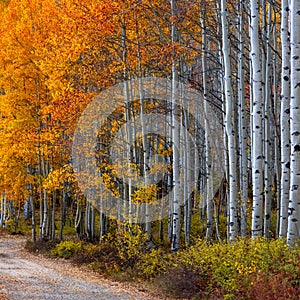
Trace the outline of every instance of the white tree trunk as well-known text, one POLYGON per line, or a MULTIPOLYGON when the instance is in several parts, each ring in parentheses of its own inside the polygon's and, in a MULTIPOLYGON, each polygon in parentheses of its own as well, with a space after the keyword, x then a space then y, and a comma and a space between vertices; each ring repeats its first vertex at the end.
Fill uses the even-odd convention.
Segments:
MULTIPOLYGON (((205 119, 205 175, 206 173, 205 182, 206 180, 205 189, 205 195, 206 199, 204 200, 206 204, 207 225, 206 232, 206 238, 208 241, 211 240, 213 231, 213 188, 212 165, 212 159, 211 146, 209 142, 209 123, 208 125, 209 120, 205 119)), ((209 109, 208 96, 208 87, 207 64, 207 41, 205 29, 206 24, 205 23, 205 13, 204 11, 201 17, 202 35, 202 71, 203 85, 204 105, 205 115, 207 118, 209 109)))
MULTIPOLYGON (((180 231, 181 227, 180 220, 180 190, 180 171, 179 167, 180 162, 179 153, 178 149, 180 141, 180 128, 178 124, 179 119, 178 118, 179 114, 178 107, 178 70, 177 61, 173 59, 172 64, 172 104, 172 130, 173 152, 173 184, 174 194, 172 216, 172 227, 171 250, 174 252, 178 251, 180 243, 180 231)), ((175 0, 171 0, 172 22, 172 29, 171 36, 173 44, 178 41, 177 33, 177 29, 175 23, 175 18, 177 13, 176 2, 175 0)))
POLYGON ((5 223, 7 219, 7 213, 6 215, 7 208, 7 204, 5 192, 4 191, 1 195, 1 199, 0 212, 0 227, 6 228, 5 227, 5 223))
MULTIPOLYGON (((186 245, 190 245, 191 222, 192 204, 190 183, 192 179, 191 174, 193 168, 191 158, 192 160, 191 150, 191 146, 190 141, 188 137, 187 131, 183 127, 184 141, 186 146, 186 150, 184 153, 184 194, 183 192, 184 200, 184 231, 185 241, 186 245)), ((189 124, 190 120, 189 119, 188 112, 184 110, 182 118, 184 118, 184 122, 185 124, 189 124)))
POLYGON ((234 129, 234 122, 233 118, 234 104, 232 88, 231 75, 230 52, 230 48, 228 38, 228 32, 226 14, 226 0, 222 0, 221 5, 222 37, 223 45, 222 49, 224 64, 224 88, 226 107, 225 123, 227 138, 228 136, 228 148, 229 170, 229 201, 228 205, 229 217, 229 240, 235 240, 237 233, 237 164, 236 141, 236 137, 234 129))
POLYGON ((252 127, 252 144, 251 142, 252 165, 253 201, 251 230, 252 232, 252 238, 257 237, 262 235, 263 225, 263 170, 262 166, 263 154, 263 129, 262 118, 263 110, 262 95, 263 97, 262 88, 262 70, 261 51, 259 41, 259 28, 260 16, 259 12, 260 8, 258 0, 250 0, 251 8, 251 12, 250 19, 251 17, 250 32, 251 52, 252 74, 252 83, 253 87, 252 99, 253 103, 252 114, 253 118, 252 127))
POLYGON ((30 202, 32 214, 31 227, 31 231, 32 241, 35 242, 36 240, 36 223, 35 210, 35 206, 33 192, 33 187, 31 183, 30 185, 30 202))
POLYGON ((290 99, 290 47, 289 20, 289 0, 281 0, 281 32, 282 54, 281 86, 281 112, 280 116, 281 134, 281 143, 280 147, 281 151, 281 183, 280 187, 281 193, 280 198, 279 237, 286 238, 288 221, 288 204, 289 198, 290 176, 290 126, 289 122, 290 116, 290 107, 289 103, 290 99))
MULTIPOLYGON (((151 159, 150 155, 149 142, 146 135, 146 127, 144 119, 145 112, 144 101, 143 85, 142 72, 142 60, 141 47, 139 37, 139 33, 138 24, 136 24, 136 32, 138 53, 139 69, 139 94, 141 110, 140 113, 141 126, 142 136, 143 161, 143 167, 144 185, 146 189, 150 185, 149 176, 149 168, 151 159)), ((152 238, 150 217, 149 214, 149 205, 147 202, 145 205, 145 230, 147 234, 149 242, 152 238)))
POLYGON ((289 245, 293 245, 300 237, 300 203, 299 198, 300 176, 300 33, 300 0, 293 0, 291 3, 291 98, 290 109, 291 116, 290 121, 291 131, 291 170, 290 193, 290 198, 288 212, 288 230, 287 237, 289 245))
MULTIPOLYGON (((122 27, 122 43, 121 41, 122 49, 122 58, 124 65, 123 73, 124 85, 124 94, 126 103, 125 108, 125 119, 127 124, 131 123, 130 122, 130 105, 131 97, 130 88, 127 80, 129 79, 130 75, 128 74, 127 63, 127 47, 126 43, 127 39, 127 30, 125 17, 124 16, 122 27)), ((128 176, 128 188, 124 183, 123 188, 124 192, 123 199, 125 201, 118 200, 120 206, 118 209, 118 220, 124 219, 128 211, 129 217, 129 222, 131 222, 131 208, 132 196, 131 198, 132 192, 132 181, 131 176, 128 176), (124 214, 123 218, 122 218, 122 214, 124 214)), ((130 153, 131 153, 130 149, 131 145, 132 129, 130 126, 125 126, 126 143, 125 148, 126 146, 126 156, 127 170, 129 171, 131 167, 131 157, 130 153)), ((118 226, 121 224, 119 222, 118 226)))

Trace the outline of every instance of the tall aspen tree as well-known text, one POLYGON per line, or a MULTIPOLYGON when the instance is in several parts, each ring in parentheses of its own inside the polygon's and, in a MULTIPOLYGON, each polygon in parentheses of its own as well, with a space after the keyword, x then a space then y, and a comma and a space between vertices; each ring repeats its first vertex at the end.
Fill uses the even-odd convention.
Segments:
POLYGON ((240 158, 239 162, 240 170, 240 176, 241 202, 240 206, 241 224, 241 236, 246 236, 247 232, 247 219, 248 197, 248 170, 247 137, 246 115, 245 86, 245 57, 244 59, 245 37, 244 29, 245 21, 245 1, 240 1, 239 5, 238 30, 239 43, 238 64, 238 107, 239 127, 239 135, 238 133, 239 141, 239 154, 240 158))
POLYGON ((263 159, 263 104, 262 99, 263 95, 262 78, 262 70, 261 49, 259 41, 259 33, 260 9, 259 0, 250 0, 250 17, 251 21, 250 28, 250 34, 251 54, 250 52, 252 67, 252 119, 253 117, 252 126, 252 139, 251 143, 252 167, 253 200, 252 215, 252 225, 251 229, 253 238, 261 236, 263 229, 263 167, 262 163, 263 159))
POLYGON ((280 110, 281 142, 280 147, 281 151, 281 172, 280 189, 281 189, 280 198, 279 231, 279 237, 286 238, 288 221, 288 203, 289 199, 290 177, 290 121, 289 123, 290 115, 290 75, 291 70, 290 67, 290 59, 291 55, 290 50, 289 16, 290 12, 289 7, 289 0, 281 0, 281 40, 282 56, 281 79, 281 106, 280 110))
POLYGON ((234 100, 232 88, 231 74, 230 51, 230 47, 229 43, 228 36, 226 0, 221 0, 221 13, 222 33, 222 37, 223 45, 222 49, 224 65, 224 88, 226 108, 225 123, 228 145, 229 173, 229 202, 228 204, 229 222, 228 226, 229 230, 229 240, 235 240, 238 233, 237 230, 237 163, 236 140, 236 135, 234 125, 234 100))
POLYGON ((178 62, 176 58, 175 45, 178 41, 178 35, 176 23, 177 15, 177 6, 176 0, 171 0, 171 15, 172 19, 171 24, 171 37, 173 50, 172 69, 171 98, 172 102, 172 130, 173 152, 173 184, 174 194, 172 212, 172 229, 171 248, 173 252, 178 251, 180 243, 180 232, 181 228, 180 217, 181 213, 180 208, 180 171, 179 167, 180 161, 179 153, 180 133, 180 128, 178 124, 179 111, 178 110, 178 100, 179 96, 178 85, 178 62))
POLYGON ((299 199, 300 177, 300 34, 299 36, 300 28, 300 0, 293 0, 291 3, 291 77, 291 87, 290 118, 291 158, 291 168, 290 191, 288 213, 288 225, 287 240, 289 245, 293 245, 300 238, 300 203, 299 199))

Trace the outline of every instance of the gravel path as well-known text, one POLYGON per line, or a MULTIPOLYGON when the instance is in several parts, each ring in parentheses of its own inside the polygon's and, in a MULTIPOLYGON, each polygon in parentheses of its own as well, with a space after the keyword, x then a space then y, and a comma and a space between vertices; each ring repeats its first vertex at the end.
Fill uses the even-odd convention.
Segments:
POLYGON ((138 300, 155 299, 138 290, 134 290, 119 283, 109 281, 92 272, 75 266, 68 262, 61 259, 49 259, 42 257, 33 255, 23 250, 25 239, 8 236, 0 236, 0 299, 19 300, 55 300, 59 299, 74 300, 102 299, 106 300, 138 300))

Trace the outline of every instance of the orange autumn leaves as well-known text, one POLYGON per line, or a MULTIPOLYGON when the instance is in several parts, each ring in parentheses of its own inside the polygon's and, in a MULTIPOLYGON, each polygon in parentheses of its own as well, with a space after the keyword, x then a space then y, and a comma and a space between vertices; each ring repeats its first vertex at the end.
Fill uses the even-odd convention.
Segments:
POLYGON ((54 174, 63 166, 70 161, 70 151, 71 135, 79 115, 92 96, 81 88, 85 83, 79 82, 76 90, 76 74, 80 74, 80 70, 71 68, 78 63, 80 57, 86 50, 89 36, 87 31, 84 38, 80 28, 84 19, 74 15, 76 2, 72 1, 72 5, 67 6, 67 2, 58 6, 55 1, 10 1, 9 5, 1 11, 0 54, 0 86, 1 90, 0 109, 1 114, 0 131, 1 138, 0 147, 0 184, 1 192, 6 192, 12 199, 26 195, 26 186, 35 183, 38 189, 45 180, 48 189, 57 188, 58 183, 46 178, 59 178, 54 174), (42 170, 42 163, 48 167, 42 170), (53 182, 52 188, 48 182, 53 182))
MULTIPOLYGON (((196 22, 191 26, 191 21, 197 12, 196 8, 189 9, 192 15, 176 21, 181 28, 186 28, 186 43, 190 47, 173 46, 170 37, 170 5, 168 1, 113 1, 103 0, 99 1, 87 0, 12 0, 1 2, 0 17, 0 155, 0 192, 9 192, 11 200, 25 195, 28 183, 35 184, 37 190, 44 185, 50 191, 61 187, 61 178, 68 178, 67 174, 62 177, 57 175, 62 169, 64 174, 71 171, 66 165, 70 163, 70 151, 73 133, 80 115, 84 108, 97 93, 127 78, 142 76, 169 76, 172 55, 180 55, 193 60, 195 41, 190 41, 188 28, 194 32, 201 32, 196 22)), ((187 10, 189 4, 185 4, 180 10, 187 10)))

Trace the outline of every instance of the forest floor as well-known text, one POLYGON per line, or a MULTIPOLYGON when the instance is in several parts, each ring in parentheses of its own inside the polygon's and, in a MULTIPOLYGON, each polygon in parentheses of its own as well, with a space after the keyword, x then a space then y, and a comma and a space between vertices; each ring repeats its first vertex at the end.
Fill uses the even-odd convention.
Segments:
POLYGON ((34 255, 28 252, 24 248, 27 239, 23 237, 5 235, 0 232, 0 300, 39 300, 55 300, 59 299, 73 300, 103 299, 106 300, 143 300, 158 299, 143 291, 131 286, 106 279, 95 273, 87 269, 75 265, 64 259, 49 258, 39 255, 34 255))

